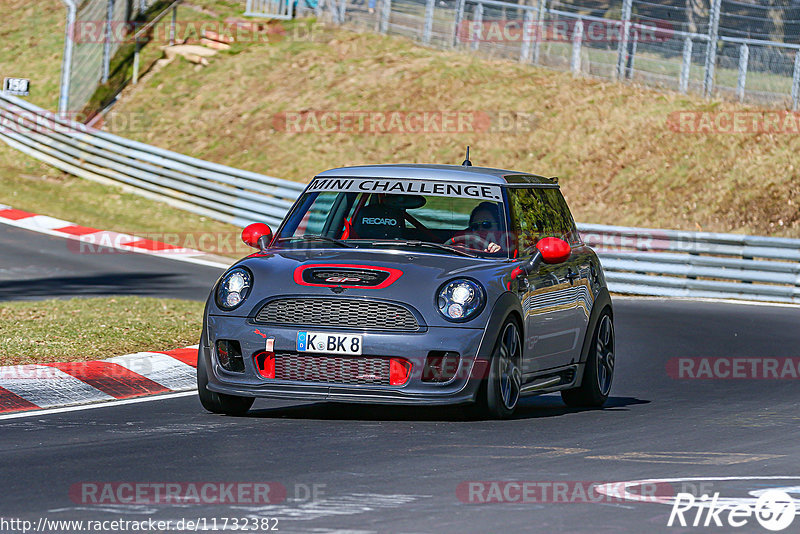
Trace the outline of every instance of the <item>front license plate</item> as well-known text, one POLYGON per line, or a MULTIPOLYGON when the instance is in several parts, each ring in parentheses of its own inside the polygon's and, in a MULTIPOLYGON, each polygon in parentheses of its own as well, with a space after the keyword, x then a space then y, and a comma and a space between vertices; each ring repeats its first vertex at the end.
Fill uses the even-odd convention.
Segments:
POLYGON ((297 339, 297 352, 310 352, 331 354, 358 355, 362 354, 362 335, 353 335, 330 333, 306 332, 298 332, 297 339))

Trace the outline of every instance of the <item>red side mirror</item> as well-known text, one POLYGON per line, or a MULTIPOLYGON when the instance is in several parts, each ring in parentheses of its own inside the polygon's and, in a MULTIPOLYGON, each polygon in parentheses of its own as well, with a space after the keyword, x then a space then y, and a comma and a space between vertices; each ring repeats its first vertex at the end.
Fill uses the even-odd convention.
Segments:
POLYGON ((567 260, 571 253, 571 248, 569 244, 562 239, 554 237, 545 237, 537 242, 536 247, 540 252, 542 256, 542 260, 546 263, 551 264, 556 264, 561 263, 567 260))
POLYGON ((252 223, 243 229, 242 234, 242 239, 244 243, 251 247, 261 250, 266 249, 272 238, 272 232, 268 225, 261 223, 252 223))

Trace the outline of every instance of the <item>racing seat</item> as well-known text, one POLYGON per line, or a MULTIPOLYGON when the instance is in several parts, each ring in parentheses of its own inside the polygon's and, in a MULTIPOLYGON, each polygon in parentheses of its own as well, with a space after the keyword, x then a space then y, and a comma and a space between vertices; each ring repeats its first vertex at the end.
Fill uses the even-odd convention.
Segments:
POLYGON ((404 211, 396 207, 373 203, 362 208, 356 215, 351 227, 352 233, 351 237, 363 239, 397 239, 402 238, 403 229, 405 225, 404 220, 404 211))

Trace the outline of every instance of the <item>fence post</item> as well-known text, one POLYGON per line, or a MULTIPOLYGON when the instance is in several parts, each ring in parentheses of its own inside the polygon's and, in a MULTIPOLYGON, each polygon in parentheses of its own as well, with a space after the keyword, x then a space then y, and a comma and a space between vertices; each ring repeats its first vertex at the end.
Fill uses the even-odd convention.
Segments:
POLYGON ((581 71, 581 49, 583 33, 584 29, 582 19, 578 19, 573 28, 572 42, 571 67, 572 74, 578 75, 581 71))
POLYGON ((423 44, 428 45, 430 44, 432 31, 433 17, 434 12, 435 0, 426 0, 425 16, 423 34, 423 44))
POLYGON ((793 111, 797 111, 800 107, 800 49, 797 49, 795 55, 795 60, 794 64, 792 88, 791 92, 793 107, 792 106, 793 111))
POLYGON ((456 47, 460 38, 463 39, 463 29, 460 27, 463 25, 465 8, 465 0, 458 0, 457 3, 453 32, 453 37, 452 46, 456 47))
POLYGON ((718 39, 718 29, 719 25, 721 0, 712 0, 709 26, 709 30, 706 54, 704 73, 704 96, 710 97, 713 91, 718 39))
POLYGON ((483 33, 482 29, 483 17, 483 11, 484 11, 482 3, 478 3, 475 8, 475 13, 473 23, 475 32, 470 31, 470 39, 473 41, 471 46, 473 50, 478 50, 483 33))
POLYGON ((684 94, 686 94, 688 90, 688 86, 691 70, 693 41, 687 36, 684 41, 683 55, 679 83, 679 91, 684 94))
POLYGON ((617 69, 617 78, 622 80, 625 76, 625 69, 627 61, 628 43, 628 38, 630 30, 630 23, 632 7, 632 0, 623 0, 622 15, 622 32, 618 48, 617 69))
POLYGON ((388 32, 389 21, 390 17, 391 9, 391 0, 382 0, 381 10, 380 27, 380 33, 385 34, 388 32))
POLYGON ((629 53, 626 65, 626 76, 629 80, 633 78, 634 68, 635 59, 638 45, 639 35, 639 31, 635 28, 632 32, 632 39, 630 45, 630 53, 629 53))
POLYGON ((744 42, 740 47, 739 58, 738 73, 737 88, 736 93, 740 102, 744 101, 746 80, 748 67, 749 55, 749 46, 744 42))
POLYGON ((135 50, 133 63, 132 84, 135 85, 138 83, 139 66, 140 56, 140 45, 137 36, 135 44, 135 50))
POLYGON ((529 9, 524 11, 523 26, 521 33, 522 39, 519 62, 522 63, 529 63, 531 58, 531 39, 535 37, 535 33, 531 31, 533 24, 533 11, 529 9))
POLYGON ((169 45, 174 47, 175 41, 176 32, 177 12, 177 5, 173 8, 170 29, 170 36, 169 45))
POLYGON ((67 17, 65 31, 65 41, 62 62, 58 111, 62 116, 66 114, 69 108, 69 101, 72 61, 73 57, 73 49, 77 6, 74 0, 63 0, 67 8, 67 17))
POLYGON ((544 28, 544 17, 546 6, 546 0, 539 0, 537 10, 537 19, 533 34, 534 43, 533 54, 533 62, 538 65, 540 61, 540 47, 541 41, 544 37, 545 33, 544 28))
POLYGON ((114 0, 107 0, 107 5, 105 31, 103 47, 102 70, 102 83, 108 83, 110 65, 110 51, 111 43, 112 23, 114 7, 114 0))

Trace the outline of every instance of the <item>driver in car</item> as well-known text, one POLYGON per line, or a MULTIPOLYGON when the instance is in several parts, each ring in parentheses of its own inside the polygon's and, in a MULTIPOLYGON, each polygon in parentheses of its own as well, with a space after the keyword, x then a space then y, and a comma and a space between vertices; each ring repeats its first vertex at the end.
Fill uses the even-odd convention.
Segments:
POLYGON ((469 247, 473 244, 478 243, 485 246, 484 252, 491 253, 495 253, 501 250, 501 246, 494 241, 502 241, 500 222, 499 208, 497 204, 487 201, 481 203, 474 208, 471 214, 468 228, 464 231, 459 233, 448 241, 448 244, 458 244, 465 245, 469 247))

